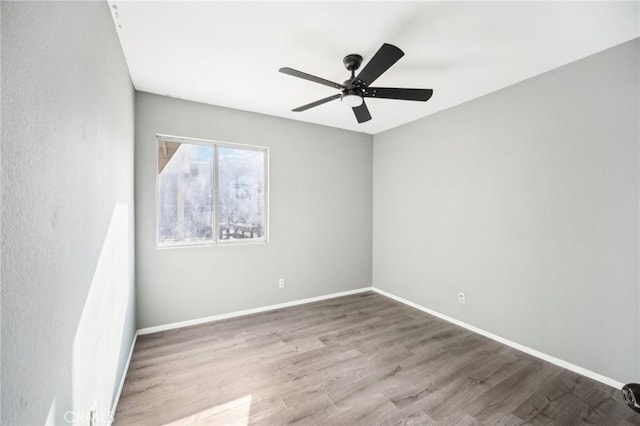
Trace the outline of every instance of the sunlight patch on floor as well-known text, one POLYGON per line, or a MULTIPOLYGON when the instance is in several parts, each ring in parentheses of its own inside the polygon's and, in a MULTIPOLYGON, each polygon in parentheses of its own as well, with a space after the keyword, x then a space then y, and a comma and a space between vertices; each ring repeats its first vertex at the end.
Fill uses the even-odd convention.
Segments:
POLYGON ((166 425, 215 425, 244 426, 248 425, 251 409, 252 395, 246 395, 244 397, 219 405, 206 409, 192 415, 180 419, 170 423, 166 423, 166 425))

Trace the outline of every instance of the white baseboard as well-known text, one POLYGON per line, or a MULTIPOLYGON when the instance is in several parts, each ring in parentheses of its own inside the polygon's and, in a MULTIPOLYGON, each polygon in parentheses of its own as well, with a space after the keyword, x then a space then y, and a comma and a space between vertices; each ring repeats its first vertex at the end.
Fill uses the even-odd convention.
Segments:
POLYGON ((164 331, 184 327, 196 325, 226 319, 253 314, 294 306, 335 298, 364 292, 373 291, 372 287, 365 287, 357 289, 310 298, 291 301, 278 304, 238 311, 190 320, 139 329, 136 335, 142 335, 164 331))
POLYGON ((113 422, 117 407, 123 388, 128 371, 136 341, 137 341, 138 333, 136 330, 131 346, 129 353, 122 375, 119 387, 113 403, 108 424, 111 425, 113 422))
POLYGON ((442 319, 506 345, 561 367, 618 389, 622 388, 624 384, 608 377, 552 356, 489 332, 438 312, 415 303, 400 297, 377 288, 373 287, 372 290, 377 293, 442 319))

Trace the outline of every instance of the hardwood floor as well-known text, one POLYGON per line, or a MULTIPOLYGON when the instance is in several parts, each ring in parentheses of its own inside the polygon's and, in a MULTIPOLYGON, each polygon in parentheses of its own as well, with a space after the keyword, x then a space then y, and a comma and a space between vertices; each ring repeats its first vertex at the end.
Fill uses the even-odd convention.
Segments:
POLYGON ((640 425, 640 415, 624 405, 618 390, 543 361, 377 294, 370 292, 138 337, 115 418, 116 425, 194 424, 213 425, 247 424, 424 425, 470 425, 573 424, 640 425))

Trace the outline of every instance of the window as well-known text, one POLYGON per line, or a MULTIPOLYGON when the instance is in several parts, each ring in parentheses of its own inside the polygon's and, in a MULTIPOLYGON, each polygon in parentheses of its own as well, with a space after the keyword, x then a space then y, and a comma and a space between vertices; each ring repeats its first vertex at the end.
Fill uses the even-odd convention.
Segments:
POLYGON ((157 226, 157 247, 163 247, 218 244, 218 243, 266 241, 267 225, 267 192, 268 188, 267 173, 268 152, 266 148, 163 136, 158 135, 157 226))

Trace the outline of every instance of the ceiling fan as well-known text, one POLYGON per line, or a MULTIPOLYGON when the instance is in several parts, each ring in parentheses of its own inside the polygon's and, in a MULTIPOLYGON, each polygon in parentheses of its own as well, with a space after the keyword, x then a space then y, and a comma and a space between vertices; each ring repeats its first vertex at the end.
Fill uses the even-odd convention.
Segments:
POLYGON ((346 69, 351 72, 351 78, 340 84, 287 67, 280 68, 279 72, 338 89, 339 93, 293 109, 294 112, 300 112, 340 98, 342 103, 352 108, 358 123, 362 123, 371 120, 371 115, 363 98, 376 98, 417 101, 426 101, 430 99, 433 93, 432 89, 391 88, 383 87, 371 87, 370 85, 402 57, 405 53, 396 46, 385 43, 376 53, 356 77, 355 71, 359 69, 363 59, 361 55, 355 54, 349 54, 343 60, 346 69))

